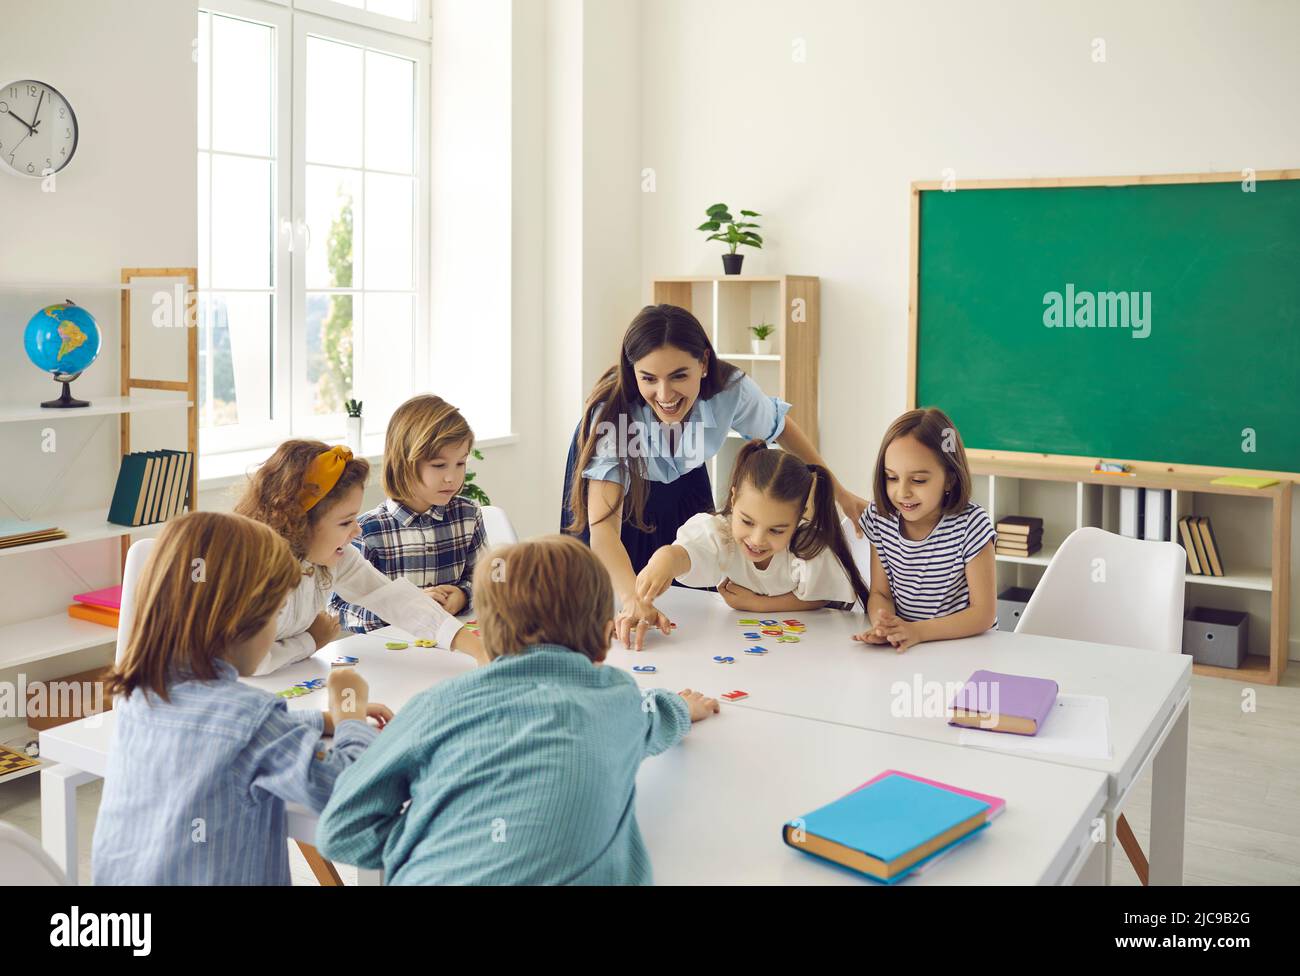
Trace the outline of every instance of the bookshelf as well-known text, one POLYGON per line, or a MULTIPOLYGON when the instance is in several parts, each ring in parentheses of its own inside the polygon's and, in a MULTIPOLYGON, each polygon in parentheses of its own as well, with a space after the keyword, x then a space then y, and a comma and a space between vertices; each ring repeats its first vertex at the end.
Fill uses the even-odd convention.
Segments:
POLYGON ((1096 526, 1117 533, 1119 525, 1119 488, 1169 489, 1170 493, 1169 539, 1181 545, 1176 522, 1188 513, 1210 516, 1222 551, 1225 575, 1218 577, 1186 573, 1185 607, 1204 606, 1243 611, 1250 617, 1249 652, 1241 669, 1194 664, 1196 674, 1277 685, 1286 671, 1289 630, 1292 482, 1284 479, 1269 488, 1255 489, 1211 484, 1213 478, 1230 471, 1200 473, 1137 469, 1132 477, 1094 474, 1089 464, 972 456, 973 499, 987 510, 994 521, 1011 514, 1043 517, 1043 547, 1031 557, 996 555, 998 593, 1009 586, 1033 587, 1065 537, 1079 527, 1096 526))
MULTIPOLYGON (((815 447, 819 446, 818 363, 820 352, 820 278, 802 275, 724 275, 652 278, 651 286, 654 304, 674 304, 692 312, 708 333, 718 357, 742 369, 767 394, 792 403, 790 414, 815 447), (752 352, 750 327, 762 323, 774 324, 773 352, 761 354, 752 352)), ((721 451, 707 463, 717 505, 721 505, 734 460, 743 439, 733 431, 721 451)))
MULTIPOLYGON (((14 578, 33 572, 27 565, 37 553, 57 557, 70 570, 64 575, 78 576, 68 563, 82 545, 117 542, 114 561, 120 565, 134 537, 153 535, 162 525, 127 527, 106 521, 120 459, 132 449, 132 421, 184 412, 186 449, 196 454, 186 491, 191 509, 196 496, 198 426, 197 330, 182 320, 179 328, 154 329, 140 319, 132 296, 180 287, 188 308, 197 287, 197 271, 189 268, 123 268, 116 283, 0 283, 0 297, 6 301, 6 310, 36 308, 63 300, 67 295, 95 295, 96 317, 103 337, 99 362, 90 370, 111 368, 111 351, 119 352, 116 396, 90 393, 91 407, 72 409, 41 408, 30 394, 30 376, 8 382, 7 402, 0 402, 0 433, 39 430, 41 425, 81 445, 35 509, 19 516, 30 521, 57 525, 67 533, 65 538, 0 550, 0 566, 14 578), (64 496, 87 485, 108 486, 104 497, 68 504, 64 496), (111 321, 113 291, 119 292, 117 323, 111 321), (104 448, 102 438, 116 432, 116 443, 104 448), (157 378, 152 372, 168 372, 181 378, 157 378)), ((116 642, 114 629, 54 612, 44 605, 25 617, 9 615, 0 627, 0 671, 22 668, 65 655, 116 642)), ((20 463, 0 471, 0 502, 19 515, 18 507, 10 501, 33 472, 20 463)), ((22 722, 3 729, 7 744, 23 736, 22 722)), ((71 584, 59 594, 65 606, 80 589, 71 584)), ((13 371, 30 369, 24 357, 12 357, 13 371)), ((30 771, 21 770, 0 779, 4 782, 30 771)))

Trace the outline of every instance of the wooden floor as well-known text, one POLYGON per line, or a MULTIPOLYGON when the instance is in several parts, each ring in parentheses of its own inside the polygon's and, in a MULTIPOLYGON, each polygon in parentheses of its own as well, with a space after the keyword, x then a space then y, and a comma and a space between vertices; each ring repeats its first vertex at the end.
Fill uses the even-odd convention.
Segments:
MULTIPOLYGON (((1293 663, 1282 687, 1247 686, 1235 681, 1196 676, 1192 680, 1184 883, 1194 885, 1300 884, 1300 663, 1293 663), (1243 693, 1252 688, 1256 694, 1255 711, 1243 711, 1243 693)), ((40 839, 39 776, 33 775, 0 785, 0 820, 8 821, 40 839)), ((89 882, 91 838, 102 786, 96 781, 79 790, 81 882, 89 882)), ((1149 848, 1150 774, 1145 774, 1124 811, 1144 849, 1149 848)), ((293 884, 314 885, 316 881, 294 844, 290 844, 293 884)), ((1114 854, 1113 876, 1115 884, 1139 884, 1122 850, 1114 854)), ((355 882, 355 869, 340 865, 340 874, 347 885, 355 882)))

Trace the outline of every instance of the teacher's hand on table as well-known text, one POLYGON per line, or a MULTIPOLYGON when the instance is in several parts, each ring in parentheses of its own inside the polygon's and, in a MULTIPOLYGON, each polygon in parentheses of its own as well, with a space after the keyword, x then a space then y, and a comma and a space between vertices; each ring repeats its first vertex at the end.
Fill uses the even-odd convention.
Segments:
POLYGON ((645 635, 649 629, 656 627, 665 635, 671 634, 671 623, 667 617, 650 603, 631 598, 625 601, 615 620, 618 637, 625 647, 639 651, 643 649, 645 635))

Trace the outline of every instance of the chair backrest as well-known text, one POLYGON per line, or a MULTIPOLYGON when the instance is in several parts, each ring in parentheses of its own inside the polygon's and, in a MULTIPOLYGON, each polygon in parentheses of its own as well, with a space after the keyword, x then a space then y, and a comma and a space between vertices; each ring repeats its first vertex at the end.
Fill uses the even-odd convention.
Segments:
POLYGON ((135 588, 155 541, 152 537, 135 541, 129 548, 124 566, 115 657, 115 663, 120 663, 124 654, 134 615, 135 597, 135 588))
POLYGON ((518 543, 518 537, 506 512, 501 507, 489 505, 481 508, 488 545, 493 546, 518 543))
POLYGON ((1059 548, 1020 617, 1016 632, 1180 653, 1182 644, 1186 552, 1176 543, 1135 540, 1090 526, 1075 530, 1059 548))
POLYGON ((11 824, 0 821, 0 886, 59 886, 68 884, 65 874, 41 847, 37 841, 22 830, 11 824))

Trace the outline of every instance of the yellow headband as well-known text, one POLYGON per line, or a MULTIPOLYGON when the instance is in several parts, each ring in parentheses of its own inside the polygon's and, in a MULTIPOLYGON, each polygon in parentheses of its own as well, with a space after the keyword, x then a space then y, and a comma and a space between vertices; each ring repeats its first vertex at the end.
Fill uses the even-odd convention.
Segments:
POLYGON ((316 456, 309 467, 305 479, 305 485, 299 493, 298 500, 304 512, 308 511, 330 492, 338 482, 348 463, 353 457, 351 450, 344 446, 335 446, 316 456))

